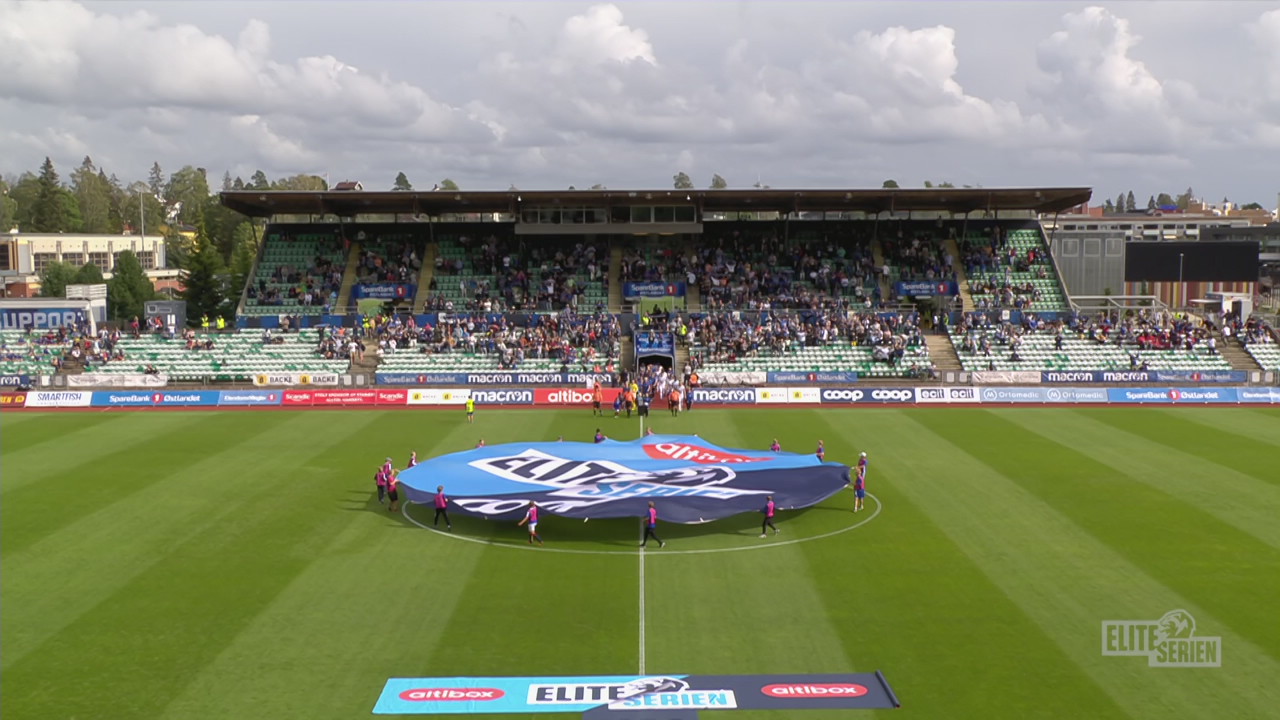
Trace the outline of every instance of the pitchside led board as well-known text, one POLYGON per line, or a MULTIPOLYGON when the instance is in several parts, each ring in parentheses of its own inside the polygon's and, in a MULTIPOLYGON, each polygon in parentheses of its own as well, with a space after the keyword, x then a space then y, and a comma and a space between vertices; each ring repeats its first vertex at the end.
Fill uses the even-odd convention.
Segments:
POLYGON ((631 441, 507 443, 432 458, 400 473, 400 487, 411 503, 430 504, 442 478, 446 478, 452 506, 464 514, 492 519, 518 519, 534 501, 548 514, 587 519, 641 517, 653 501, 663 522, 700 523, 748 512, 759 512, 771 494, 780 510, 816 506, 849 485, 850 467, 838 463, 821 461, 811 454, 721 448, 698 436, 654 435, 631 441))
POLYGON ((633 675, 573 677, 490 677, 392 678, 387 681, 372 713, 385 715, 402 714, 439 715, 561 713, 583 713, 584 720, 621 717, 630 720, 694 720, 700 711, 761 710, 816 710, 891 709, 901 706, 881 671, 876 673, 780 675, 633 675))

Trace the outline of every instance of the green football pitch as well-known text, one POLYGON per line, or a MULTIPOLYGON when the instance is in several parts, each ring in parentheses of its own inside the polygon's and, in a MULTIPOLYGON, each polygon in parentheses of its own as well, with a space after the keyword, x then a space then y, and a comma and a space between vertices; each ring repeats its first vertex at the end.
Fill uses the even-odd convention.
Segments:
POLYGON ((412 449, 424 458, 487 443, 556 439, 588 441, 597 426, 619 440, 638 436, 636 420, 592 419, 588 411, 482 410, 471 426, 455 411, 5 413, 0 419, 0 680, 5 719, 367 718, 388 677, 884 672, 904 706, 890 711, 705 714, 709 717, 1076 718, 1277 718, 1280 711, 1280 411, 1265 408, 708 410, 652 419, 655 431, 699 435, 722 446, 764 448, 776 436, 787 450, 809 452, 823 438, 830 460, 852 463, 863 449, 871 456, 867 508, 854 515, 851 491, 779 518, 780 535, 758 538, 758 515, 698 526, 663 526, 667 549, 637 550, 638 522, 543 519, 546 547, 530 549, 516 524, 456 519, 453 536, 431 531, 426 507, 392 515, 375 500, 371 474, 388 453, 401 468, 412 449), (1195 636, 1221 637, 1220 668, 1151 668, 1146 657, 1103 656, 1104 621, 1156 619, 1181 608, 1195 620, 1195 636))

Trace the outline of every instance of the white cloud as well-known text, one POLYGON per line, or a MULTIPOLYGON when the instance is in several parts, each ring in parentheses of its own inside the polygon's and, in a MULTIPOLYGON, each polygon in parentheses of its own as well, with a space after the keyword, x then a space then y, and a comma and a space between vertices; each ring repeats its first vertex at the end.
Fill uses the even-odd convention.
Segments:
POLYGON ((644 30, 630 27, 623 22, 623 13, 615 4, 593 6, 584 14, 573 16, 565 24, 561 32, 558 48, 558 57, 564 64, 587 64, 592 65, 610 62, 630 63, 637 60, 657 66, 653 49, 644 30))

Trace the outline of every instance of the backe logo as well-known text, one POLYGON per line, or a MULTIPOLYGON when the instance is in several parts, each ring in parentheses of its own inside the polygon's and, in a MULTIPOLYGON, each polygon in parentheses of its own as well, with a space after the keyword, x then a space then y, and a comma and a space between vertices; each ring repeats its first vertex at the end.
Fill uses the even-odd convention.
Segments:
POLYGON ((1102 621, 1102 655, 1107 656, 1147 656, 1149 667, 1221 667, 1221 637, 1196 637, 1196 621, 1187 611, 1180 609, 1165 613, 1159 620, 1140 620, 1102 621))

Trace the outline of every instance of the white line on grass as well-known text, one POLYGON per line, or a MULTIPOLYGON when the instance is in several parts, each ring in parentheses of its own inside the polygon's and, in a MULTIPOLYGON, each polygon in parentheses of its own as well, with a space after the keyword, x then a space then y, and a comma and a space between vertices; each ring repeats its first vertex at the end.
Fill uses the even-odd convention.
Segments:
MULTIPOLYGON (((836 536, 863 526, 877 518, 883 508, 883 503, 874 495, 868 492, 867 497, 875 501, 876 506, 871 515, 849 526, 815 536, 773 543, 765 543, 729 548, 718 548, 687 550, 663 550, 662 555, 695 555, 760 550, 764 550, 820 540, 836 536)), ((524 550, 548 553, 558 553, 588 555, 628 555, 630 551, 614 550, 590 550, 555 548, 542 546, 526 546, 522 544, 499 542, 478 538, 474 538, 438 530, 419 521, 408 514, 408 507, 414 503, 406 501, 402 507, 402 514, 409 522, 421 528, 452 539, 514 550, 524 550)))
MULTIPOLYGON (((646 620, 645 597, 645 549, 642 544, 638 549, 639 567, 639 648, 638 656, 639 675, 646 675, 646 657, 645 624, 646 620)), ((644 540, 645 521, 642 519, 640 524, 641 528, 641 539, 644 540)))

